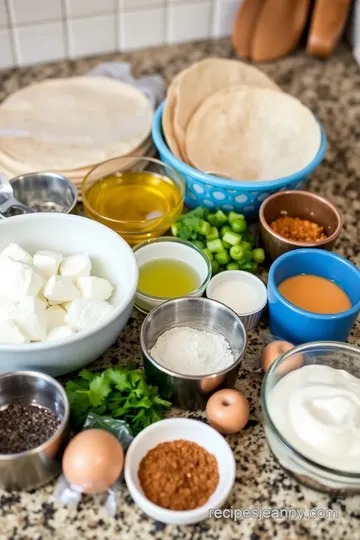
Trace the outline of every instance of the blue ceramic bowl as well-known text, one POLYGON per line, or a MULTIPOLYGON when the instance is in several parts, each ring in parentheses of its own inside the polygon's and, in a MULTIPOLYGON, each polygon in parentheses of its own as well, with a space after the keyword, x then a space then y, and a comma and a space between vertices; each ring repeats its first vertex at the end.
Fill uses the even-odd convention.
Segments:
POLYGON ((152 131, 152 138, 162 161, 170 165, 181 174, 185 182, 185 203, 192 208, 202 205, 212 209, 219 208, 225 211, 236 211, 240 212, 250 219, 258 217, 260 205, 268 196, 281 190, 303 189, 308 177, 322 161, 326 150, 326 136, 322 125, 319 121, 321 132, 321 142, 319 150, 314 159, 303 169, 293 174, 280 178, 263 181, 244 181, 238 182, 203 173, 186 164, 174 156, 165 142, 162 129, 162 117, 165 101, 158 108, 154 116, 152 131))
POLYGON ((272 265, 269 272, 268 285, 268 300, 270 327, 273 334, 296 344, 315 341, 345 341, 348 337, 360 311, 360 271, 348 260, 336 254, 320 249, 304 248, 281 255, 272 265), (299 274, 311 274, 326 278, 333 281, 345 291, 351 300, 352 308, 344 312, 336 314, 316 314, 297 307, 286 300, 280 293, 277 288, 280 283, 286 279, 299 274))

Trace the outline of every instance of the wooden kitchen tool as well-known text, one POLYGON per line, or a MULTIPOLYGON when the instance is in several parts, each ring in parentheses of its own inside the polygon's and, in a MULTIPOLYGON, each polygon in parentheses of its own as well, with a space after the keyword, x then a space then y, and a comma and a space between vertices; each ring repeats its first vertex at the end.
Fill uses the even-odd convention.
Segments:
POLYGON ((266 0, 264 5, 259 15, 259 19, 256 25, 255 32, 252 40, 251 53, 251 58, 256 61, 269 61, 285 55, 293 51, 296 47, 300 39, 306 25, 310 12, 311 4, 311 0, 266 0))
POLYGON ((266 0, 244 0, 244 1, 239 8, 234 21, 232 33, 232 42, 238 56, 246 58, 251 57, 251 46, 256 26, 259 20, 260 13, 265 4, 266 0))
POLYGON ((327 57, 332 53, 342 34, 351 8, 351 0, 317 0, 313 11, 307 45, 307 52, 312 55, 322 57, 327 57))

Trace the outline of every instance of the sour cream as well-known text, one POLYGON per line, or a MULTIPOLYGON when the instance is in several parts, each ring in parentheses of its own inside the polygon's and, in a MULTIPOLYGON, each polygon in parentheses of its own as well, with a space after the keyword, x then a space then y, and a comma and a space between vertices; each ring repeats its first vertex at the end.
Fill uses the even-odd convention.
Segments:
POLYGON ((345 472, 360 473, 360 380, 347 372, 322 365, 308 365, 287 374, 277 383, 270 393, 267 404, 270 417, 281 434, 290 445, 304 456, 321 465, 345 472))

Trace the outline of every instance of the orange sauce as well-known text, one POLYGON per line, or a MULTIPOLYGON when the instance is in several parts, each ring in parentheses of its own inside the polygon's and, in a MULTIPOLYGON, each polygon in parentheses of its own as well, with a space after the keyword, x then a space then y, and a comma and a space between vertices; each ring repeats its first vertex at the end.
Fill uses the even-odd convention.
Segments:
POLYGON ((352 307, 351 301, 343 289, 332 281, 322 277, 313 275, 302 274, 285 279, 278 287, 279 292, 283 295, 286 300, 298 307, 307 311, 320 314, 334 314, 344 312, 352 307))

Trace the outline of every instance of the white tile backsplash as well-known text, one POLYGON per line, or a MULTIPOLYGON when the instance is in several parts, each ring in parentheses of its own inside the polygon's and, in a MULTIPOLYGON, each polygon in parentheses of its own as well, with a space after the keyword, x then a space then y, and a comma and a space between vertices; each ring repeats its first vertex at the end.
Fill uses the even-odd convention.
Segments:
POLYGON ((165 31, 165 9, 160 7, 156 9, 151 9, 140 11, 133 11, 122 13, 120 21, 120 50, 133 50, 148 47, 153 47, 164 43, 165 31))
POLYGON ((0 29, 0 69, 11 67, 14 64, 14 60, 12 50, 10 32, 8 29, 0 29))
POLYGON ((5 0, 0 0, 0 29, 1 27, 5 27, 8 25, 7 8, 6 10, 5 0))
POLYGON ((63 28, 63 22, 56 22, 54 23, 46 23, 39 25, 25 26, 15 27, 14 31, 17 59, 18 64, 22 66, 31 64, 63 59, 65 55, 64 33, 63 28))
POLYGON ((113 15, 93 17, 91 18, 71 20, 67 22, 68 26, 69 51, 71 58, 94 55, 114 51, 116 47, 115 30, 116 19, 114 13, 113 15))
POLYGON ((175 4, 169 6, 169 10, 167 30, 167 43, 176 43, 188 41, 205 39, 209 36, 212 6, 212 2, 208 0, 199 2, 175 4))
POLYGON ((60 20, 62 16, 62 9, 61 0, 9 0, 10 13, 13 23, 16 25, 31 23, 37 23, 43 21, 49 21, 60 20))
POLYGON ((110 13, 114 14, 115 10, 116 0, 65 0, 65 4, 66 14, 70 17, 79 17, 92 16, 100 14, 110 13))
POLYGON ((0 67, 35 64, 69 57, 74 58, 112 52, 147 48, 164 44, 206 39, 210 37, 230 36, 234 13, 242 0, 0 0, 0 67))
POLYGON ((212 36, 217 38, 224 37, 231 35, 233 23, 234 18, 237 11, 242 2, 241 0, 215 0, 213 16, 213 21, 212 36))

